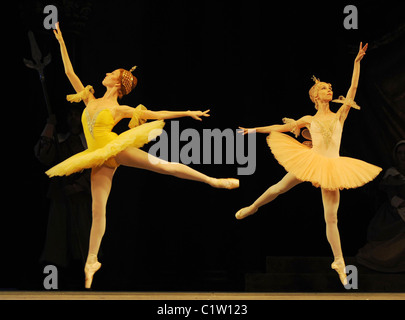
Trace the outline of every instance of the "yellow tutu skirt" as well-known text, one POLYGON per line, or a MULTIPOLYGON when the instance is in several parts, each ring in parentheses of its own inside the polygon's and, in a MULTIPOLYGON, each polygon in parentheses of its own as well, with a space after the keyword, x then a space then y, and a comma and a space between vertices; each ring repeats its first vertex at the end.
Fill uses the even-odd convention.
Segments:
POLYGON ((371 181, 380 173, 382 169, 378 167, 360 160, 346 157, 329 158, 315 152, 309 147, 299 142, 295 139, 285 134, 277 132, 272 132, 267 138, 267 142, 276 160, 289 172, 295 175, 299 180, 311 182, 316 187, 321 187, 329 190, 357 188, 371 181))
POLYGON ((49 177, 58 176, 69 175, 73 173, 82 171, 84 169, 96 167, 105 164, 109 166, 119 166, 113 158, 119 153, 129 147, 133 147, 140 148, 151 140, 152 140, 162 133, 162 130, 165 124, 163 120, 156 120, 158 121, 149 122, 133 128, 122 133, 102 147, 92 150, 88 149, 73 156, 58 164, 45 172, 49 177))

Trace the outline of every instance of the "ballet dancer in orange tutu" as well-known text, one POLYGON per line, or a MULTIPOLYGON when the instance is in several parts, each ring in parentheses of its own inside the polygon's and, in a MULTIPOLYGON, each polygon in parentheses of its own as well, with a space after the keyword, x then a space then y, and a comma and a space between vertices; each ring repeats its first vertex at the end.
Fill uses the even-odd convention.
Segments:
POLYGON ((238 211, 236 215, 236 219, 242 219, 255 213, 262 206, 272 201, 278 196, 286 192, 298 184, 305 181, 311 182, 315 186, 321 188, 326 226, 326 235, 334 256, 334 261, 331 266, 338 274, 343 285, 347 284, 345 266, 337 223, 337 214, 340 197, 340 190, 360 187, 372 180, 380 173, 381 168, 357 159, 346 157, 340 157, 339 152, 343 127, 345 121, 351 108, 360 109, 354 101, 358 85, 360 72, 360 62, 366 53, 368 43, 363 47, 361 42, 358 54, 355 59, 351 85, 346 96, 332 101, 333 94, 331 85, 313 77, 315 83, 309 92, 310 99, 315 105, 317 111, 314 116, 308 115, 296 120, 283 118, 284 125, 276 125, 254 128, 246 128, 240 127, 242 134, 248 134, 253 132, 268 133, 267 141, 272 153, 279 163, 286 169, 287 173, 282 180, 272 186, 251 205, 238 211), (302 136, 312 140, 312 147, 309 142, 303 144, 281 132, 293 132, 297 138, 303 128, 302 136), (331 111, 329 105, 330 101, 344 103, 336 113, 331 111))
POLYGON ((77 93, 66 97, 71 102, 84 102, 86 107, 82 115, 82 122, 88 149, 69 158, 50 169, 46 173, 49 177, 67 175, 80 171, 87 168, 91 168, 92 215, 92 223, 88 255, 85 267, 85 287, 90 289, 94 274, 101 266, 97 257, 106 226, 106 205, 112 183, 114 173, 119 165, 140 168, 163 174, 171 175, 179 178, 203 182, 213 187, 231 189, 239 187, 239 179, 218 179, 207 176, 183 164, 167 162, 156 158, 139 148, 161 134, 165 119, 188 117, 202 121, 201 117, 209 117, 209 111, 182 111, 178 112, 164 111, 148 111, 142 104, 135 108, 119 104, 117 99, 130 93, 135 87, 137 83, 137 78, 131 74, 135 67, 129 71, 123 69, 119 69, 107 74, 102 83, 106 88, 104 96, 100 98, 95 98, 93 88, 89 86, 85 87, 75 73, 71 64, 58 22, 54 34, 59 42, 66 75, 77 93), (130 129, 119 135, 111 131, 122 118, 131 118, 129 125, 130 129), (157 120, 146 123, 150 119, 157 120))

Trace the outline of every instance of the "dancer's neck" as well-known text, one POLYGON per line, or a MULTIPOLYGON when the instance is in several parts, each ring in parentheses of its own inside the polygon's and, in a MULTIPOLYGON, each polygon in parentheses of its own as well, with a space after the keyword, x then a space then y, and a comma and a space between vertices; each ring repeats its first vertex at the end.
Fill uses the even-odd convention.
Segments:
POLYGON ((107 87, 107 89, 103 97, 101 98, 104 100, 108 100, 117 102, 118 97, 118 93, 116 88, 107 87))
POLYGON ((322 102, 318 102, 317 107, 318 109, 317 113, 320 115, 326 115, 331 113, 328 101, 320 101, 322 102))

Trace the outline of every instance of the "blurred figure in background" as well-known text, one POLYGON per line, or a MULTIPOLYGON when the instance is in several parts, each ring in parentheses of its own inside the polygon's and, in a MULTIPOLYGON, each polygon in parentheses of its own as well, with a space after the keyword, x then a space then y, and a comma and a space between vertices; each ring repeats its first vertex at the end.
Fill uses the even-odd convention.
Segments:
POLYGON ((359 263, 371 269, 382 272, 405 272, 405 140, 401 140, 394 147, 393 154, 394 166, 387 170, 380 184, 380 188, 387 196, 387 200, 382 204, 374 218, 372 219, 368 228, 367 238, 368 242, 364 247, 360 249, 356 257, 359 263))
MULTIPOLYGON (((58 267, 59 273, 66 276, 65 282, 71 282, 66 278, 77 279, 77 274, 82 275, 82 266, 87 255, 91 222, 91 205, 90 170, 86 170, 64 178, 52 179, 50 182, 47 196, 50 200, 48 222, 46 238, 40 262, 46 264, 52 264, 58 267)), ((39 161, 46 166, 50 167, 63 160, 87 148, 82 128, 81 121, 82 108, 75 106, 69 108, 67 118, 68 132, 64 134, 58 134, 58 151, 54 137, 54 133, 56 122, 55 115, 49 118, 39 140, 34 148, 35 154, 39 161)), ((75 285, 66 283, 69 286, 75 285)))

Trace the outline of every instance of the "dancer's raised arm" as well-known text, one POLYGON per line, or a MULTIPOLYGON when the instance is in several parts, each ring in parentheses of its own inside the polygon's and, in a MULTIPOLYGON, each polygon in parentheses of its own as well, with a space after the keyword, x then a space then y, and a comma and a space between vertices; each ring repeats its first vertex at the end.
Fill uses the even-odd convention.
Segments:
POLYGON ((310 123, 312 118, 312 116, 305 116, 296 121, 289 121, 282 125, 274 125, 262 127, 250 128, 239 127, 240 130, 239 133, 243 134, 243 135, 256 132, 257 133, 271 133, 272 131, 281 132, 290 132, 304 127, 310 123))
MULTIPOLYGON (((64 66, 65 72, 70 82, 77 93, 81 92, 84 88, 83 84, 82 83, 75 73, 69 57, 65 43, 59 26, 59 22, 57 22, 56 25, 57 30, 53 30, 56 38, 58 41, 60 45, 61 54, 64 66)), ((87 100, 83 102, 87 103, 87 100)))
POLYGON ((362 60, 366 53, 368 47, 368 43, 363 47, 361 42, 360 44, 359 51, 355 59, 351 85, 346 96, 346 99, 347 103, 346 103, 339 109, 338 113, 340 114, 340 119, 342 123, 346 119, 348 114, 351 107, 350 103, 354 100, 357 90, 359 81, 360 71, 360 61, 362 60))

